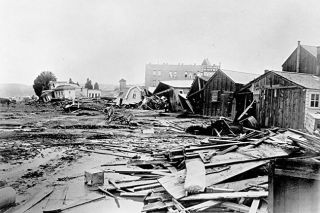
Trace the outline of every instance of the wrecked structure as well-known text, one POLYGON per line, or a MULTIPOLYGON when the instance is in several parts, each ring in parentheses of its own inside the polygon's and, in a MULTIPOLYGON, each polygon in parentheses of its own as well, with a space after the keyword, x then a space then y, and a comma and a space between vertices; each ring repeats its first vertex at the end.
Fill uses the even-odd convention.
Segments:
MULTIPOLYGON (((255 105, 256 117, 260 125, 267 127, 273 126, 277 126, 285 128, 306 129, 312 133, 318 126, 319 121, 317 117, 317 112, 319 112, 320 78, 310 74, 289 72, 277 71, 266 71, 266 73, 243 87, 243 90, 249 89, 252 94, 253 99, 256 103, 255 105)), ((252 102, 248 100, 246 107, 252 102)), ((250 95, 250 92, 245 95, 250 95)))
POLYGON ((171 81, 160 81, 153 93, 155 95, 159 96, 159 97, 163 96, 168 100, 169 104, 169 110, 174 112, 183 110, 181 103, 180 104, 179 94, 186 94, 188 93, 190 88, 193 81, 194 80, 173 80, 171 81))
POLYGON ((240 90, 244 84, 248 83, 251 80, 259 76, 256 74, 240 72, 228 70, 219 70, 205 83, 203 90, 204 99, 203 97, 203 115, 212 116, 217 116, 234 117, 236 112, 236 103, 234 100, 236 92, 240 90))

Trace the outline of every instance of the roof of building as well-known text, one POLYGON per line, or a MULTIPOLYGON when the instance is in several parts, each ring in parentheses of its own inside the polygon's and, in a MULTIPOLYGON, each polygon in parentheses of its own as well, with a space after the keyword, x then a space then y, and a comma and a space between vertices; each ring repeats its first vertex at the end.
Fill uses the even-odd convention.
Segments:
POLYGON ((317 57, 317 47, 315 46, 305 45, 301 45, 301 47, 302 47, 314 56, 317 57))
POLYGON ((202 63, 201 65, 204 66, 211 66, 211 64, 208 59, 209 58, 205 58, 202 63))
POLYGON ((213 71, 211 76, 196 76, 203 80, 206 81, 208 81, 215 72, 214 73, 213 71))
POLYGON ((136 88, 140 91, 138 92, 143 92, 143 90, 138 86, 133 86, 131 87, 127 90, 125 95, 124 98, 127 99, 132 89, 133 90, 135 88, 136 88))
POLYGON ((224 73, 232 80, 236 83, 239 84, 246 84, 251 81, 260 76, 260 74, 249 73, 236 71, 222 69, 221 71, 224 73))
POLYGON ((316 89, 320 90, 320 77, 311 74, 301 73, 290 72, 280 71, 271 71, 289 80, 294 83, 306 88, 312 89, 316 89))
POLYGON ((169 81, 159 81, 162 83, 174 88, 190 88, 192 84, 193 80, 171 80, 169 81))
POLYGON ((61 85, 57 87, 53 90, 75 90, 75 87, 70 85, 61 85))

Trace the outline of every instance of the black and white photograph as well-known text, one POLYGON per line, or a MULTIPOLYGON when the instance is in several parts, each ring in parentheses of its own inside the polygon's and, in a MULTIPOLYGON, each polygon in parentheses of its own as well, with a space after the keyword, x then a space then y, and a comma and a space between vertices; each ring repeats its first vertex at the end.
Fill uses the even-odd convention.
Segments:
POLYGON ((258 213, 320 213, 320 3, 316 0, 271 0, 267 1, 255 0, 0 0, 0 213, 258 213))

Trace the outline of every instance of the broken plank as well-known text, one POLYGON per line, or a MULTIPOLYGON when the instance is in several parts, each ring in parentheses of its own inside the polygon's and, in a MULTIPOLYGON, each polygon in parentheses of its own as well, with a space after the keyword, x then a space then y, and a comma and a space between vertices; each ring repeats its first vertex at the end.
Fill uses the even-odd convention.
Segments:
POLYGON ((220 184, 216 184, 212 186, 207 187, 208 192, 211 192, 211 187, 215 188, 219 188, 230 189, 236 191, 241 191, 249 188, 253 185, 258 185, 266 183, 268 183, 268 176, 259 176, 257 177, 248 179, 237 181, 229 182, 220 184))
POLYGON ((68 188, 67 186, 62 188, 56 189, 51 194, 46 205, 43 210, 44 213, 47 212, 51 212, 63 205, 65 201, 67 193, 68 188))
POLYGON ((121 157, 126 158, 130 158, 134 157, 134 155, 132 156, 125 155, 121 154, 117 154, 115 153, 109 152, 98 150, 94 150, 82 149, 78 149, 81 151, 93 153, 99 154, 110 155, 121 157))
POLYGON ((248 212, 250 208, 248 206, 241 204, 230 202, 222 202, 221 205, 223 207, 225 207, 232 210, 239 212, 248 213, 248 212))
POLYGON ((222 201, 218 201, 211 200, 203 202, 202 203, 191 206, 185 209, 192 211, 202 211, 208 208, 219 205, 222 201))
POLYGON ((190 151, 205 150, 210 149, 223 148, 235 145, 241 146, 242 145, 249 145, 253 143, 251 142, 238 142, 232 141, 232 143, 218 145, 204 146, 200 146, 196 147, 186 148, 185 151, 187 151, 192 152, 190 151))
MULTIPOLYGON (((156 180, 137 180, 139 181, 135 181, 127 182, 117 183, 118 188, 122 189, 125 188, 140 186, 145 185, 154 184, 159 182, 156 180)), ((113 190, 117 189, 117 188, 111 185, 108 185, 103 187, 107 189, 108 190, 113 190)))
POLYGON ((142 190, 144 191, 134 192, 122 192, 121 191, 120 196, 131 197, 144 197, 149 194, 151 190, 142 190))
POLYGON ((92 202, 105 198, 105 195, 100 195, 96 196, 93 198, 88 199, 90 200, 86 200, 82 201, 82 200, 74 202, 74 203, 61 207, 58 211, 58 212, 62 211, 76 207, 92 202))
POLYGON ((266 191, 258 191, 260 192, 254 191, 250 191, 246 192, 238 192, 220 193, 203 193, 191 195, 180 199, 183 201, 202 200, 209 200, 226 199, 243 198, 241 197, 248 198, 257 198, 266 197, 268 196, 268 192, 266 191))
MULTIPOLYGON (((222 170, 221 172, 213 173, 206 175, 206 186, 210 186, 221 182, 248 171, 268 163, 268 161, 259 161, 255 162, 251 162, 239 164, 234 164, 230 165, 228 169, 222 170)), ((185 196, 186 195, 186 191, 184 189, 185 174, 186 170, 182 170, 176 173, 172 174, 171 174, 162 178, 158 179, 159 183, 166 189, 168 193, 172 195, 175 199, 179 199, 185 196)))
POLYGON ((41 201, 48 196, 53 192, 53 188, 49 188, 51 189, 46 189, 38 193, 28 201, 24 204, 22 206, 18 206, 18 208, 16 208, 10 209, 13 211, 7 211, 10 212, 19 213, 23 213, 30 209, 41 201))
POLYGON ((200 159, 201 158, 195 158, 193 159, 186 159, 186 177, 184 185, 185 190, 189 193, 196 193, 203 192, 205 188, 206 184, 206 180, 205 175, 206 177, 206 172, 204 164, 200 159))
POLYGON ((252 202, 249 212, 250 213, 256 213, 258 209, 260 202, 260 200, 258 199, 254 199, 252 202))
POLYGON ((174 206, 173 202, 165 202, 157 201, 159 202, 151 203, 150 203, 144 206, 142 210, 142 212, 148 212, 153 211, 166 209, 166 208, 174 206))
POLYGON ((131 188, 128 188, 128 190, 131 190, 129 191, 133 190, 134 192, 138 191, 142 191, 143 190, 156 188, 161 186, 161 184, 159 183, 154 183, 156 184, 151 184, 147 185, 139 186, 131 188))
POLYGON ((171 172, 167 169, 114 169, 116 170, 112 170, 118 173, 124 174, 141 173, 139 174, 144 173, 148 174, 153 173, 167 173, 171 172))

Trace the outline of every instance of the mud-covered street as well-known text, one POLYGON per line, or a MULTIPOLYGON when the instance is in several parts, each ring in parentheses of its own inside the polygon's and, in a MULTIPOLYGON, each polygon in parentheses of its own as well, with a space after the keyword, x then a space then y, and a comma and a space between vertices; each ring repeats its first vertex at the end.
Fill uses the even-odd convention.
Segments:
MULTIPOLYGON (((1 107, 0 134, 1 139, 0 152, 0 169, 1 185, 9 186, 15 189, 17 193, 17 207, 25 202, 41 191, 50 188, 68 187, 67 202, 75 201, 77 197, 85 196, 90 192, 94 194, 102 194, 95 189, 89 189, 84 184, 84 172, 89 169, 96 168, 104 170, 111 170, 122 166, 100 166, 106 164, 111 164, 115 162, 123 162, 126 169, 126 162, 131 159, 151 159, 152 154, 184 145, 199 143, 205 136, 188 136, 182 131, 171 125, 179 120, 179 127, 197 123, 198 119, 179 119, 167 115, 162 117, 157 111, 130 110, 134 115, 134 120, 128 125, 115 122, 107 124, 104 112, 94 111, 91 116, 65 112, 61 107, 44 104, 33 103, 32 105, 19 104, 11 108, 1 107), (81 150, 103 150, 106 154, 87 152, 81 150), (128 148, 134 150, 129 152, 128 148)), ((130 212, 140 212, 143 204, 136 201, 123 198, 113 212, 128 212, 126 202, 130 204, 130 212)), ((132 176, 116 174, 111 171, 105 173, 105 180, 111 179, 115 181, 132 179, 132 176)), ((99 201, 97 212, 104 211, 99 201)), ((79 212, 86 212, 86 210, 81 207, 79 212)), ((43 205, 46 201, 45 199, 38 204, 43 205)), ((36 212, 36 206, 29 212, 36 212)), ((111 208, 111 204, 104 204, 111 208)), ((42 212, 41 208, 37 209, 42 212)))

